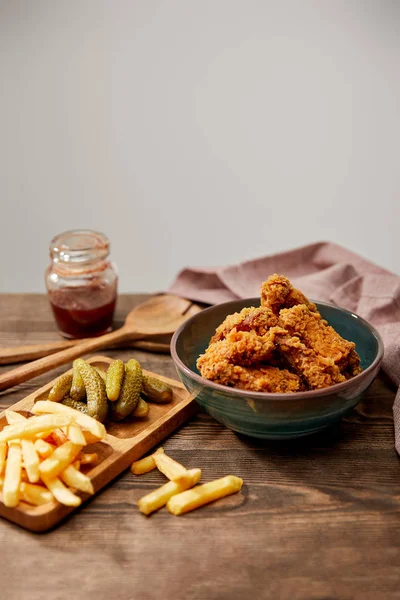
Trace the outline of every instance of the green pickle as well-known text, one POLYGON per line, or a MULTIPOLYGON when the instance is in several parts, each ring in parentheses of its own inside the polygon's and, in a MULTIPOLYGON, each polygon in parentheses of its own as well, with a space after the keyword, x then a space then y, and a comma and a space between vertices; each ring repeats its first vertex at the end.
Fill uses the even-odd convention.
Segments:
POLYGON ((165 383, 152 376, 143 375, 142 390, 148 400, 152 401, 156 403, 166 403, 171 402, 173 396, 173 392, 172 388, 165 383))
POLYGON ((81 375, 77 363, 77 359, 73 363, 73 374, 72 383, 70 391, 70 397, 74 400, 80 401, 84 399, 86 395, 86 391, 84 382, 81 375))
POLYGON ((121 391, 118 400, 109 404, 109 419, 118 421, 121 420, 134 411, 138 404, 142 387, 142 370, 138 361, 131 358, 125 366, 125 375, 121 391))
POLYGON ((72 374, 67 373, 60 376, 56 381, 49 393, 48 400, 57 402, 62 400, 70 391, 73 377, 72 374))
POLYGON ((118 400, 121 390, 125 373, 125 369, 123 361, 119 359, 112 362, 108 368, 106 378, 106 390, 108 399, 113 402, 118 400))
POLYGON ((79 411, 85 414, 88 414, 88 405, 85 403, 81 401, 75 400, 71 397, 67 397, 63 399, 61 403, 64 405, 79 411))
POLYGON ((106 381, 106 371, 98 367, 94 367, 94 368, 101 377, 103 380, 105 384, 106 381))
POLYGON ((94 367, 87 363, 82 359, 77 359, 76 363, 85 385, 87 400, 88 415, 103 423, 106 420, 108 411, 108 405, 105 385, 104 381, 94 367))

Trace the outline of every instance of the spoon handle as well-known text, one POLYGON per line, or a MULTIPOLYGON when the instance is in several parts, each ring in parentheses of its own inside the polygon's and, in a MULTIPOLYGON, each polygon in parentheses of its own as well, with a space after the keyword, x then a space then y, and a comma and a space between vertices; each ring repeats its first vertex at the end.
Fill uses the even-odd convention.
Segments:
POLYGON ((81 343, 50 355, 31 362, 8 371, 0 376, 0 390, 4 390, 38 376, 48 371, 71 361, 85 354, 120 342, 142 338, 143 336, 139 334, 135 334, 132 330, 123 327, 117 330, 99 337, 81 341, 81 343))
MULTIPOLYGON (((82 343, 86 339, 72 339, 70 340, 57 340, 47 343, 33 344, 9 347, 0 347, 0 365, 7 365, 31 361, 50 355, 65 349, 82 343)), ((155 352, 169 352, 169 339, 165 336, 153 336, 150 338, 137 338, 135 342, 130 336, 128 341, 123 341, 120 343, 108 344, 104 347, 116 347, 121 348, 128 347, 155 352)))

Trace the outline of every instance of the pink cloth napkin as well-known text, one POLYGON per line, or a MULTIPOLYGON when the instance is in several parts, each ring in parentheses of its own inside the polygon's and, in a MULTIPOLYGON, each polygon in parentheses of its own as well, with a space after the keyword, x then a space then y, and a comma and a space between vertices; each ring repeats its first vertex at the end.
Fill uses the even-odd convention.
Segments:
MULTIPOLYGON (((235 299, 258 296, 261 282, 270 275, 276 272, 289 277, 295 286, 312 299, 330 302, 357 313, 373 324, 381 333, 385 347, 385 353, 382 368, 396 385, 400 386, 400 277, 366 260, 352 252, 333 243, 321 242, 278 254, 249 261, 236 265, 217 268, 187 268, 181 271, 170 288, 170 292, 193 300, 211 304, 219 303, 235 299)), ((396 449, 400 455, 400 387, 393 406, 396 449)))

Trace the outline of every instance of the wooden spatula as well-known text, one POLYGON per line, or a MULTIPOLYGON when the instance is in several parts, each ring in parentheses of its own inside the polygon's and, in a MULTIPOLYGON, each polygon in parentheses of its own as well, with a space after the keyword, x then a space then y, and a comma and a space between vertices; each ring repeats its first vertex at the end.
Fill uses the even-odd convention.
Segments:
POLYGON ((124 344, 152 336, 171 334, 188 318, 193 311, 191 301, 173 295, 163 295, 154 297, 132 309, 126 318, 124 325, 117 330, 99 337, 79 341, 76 345, 11 370, 0 376, 0 390, 6 389, 35 377, 41 374, 71 361, 87 353, 107 347, 124 344))

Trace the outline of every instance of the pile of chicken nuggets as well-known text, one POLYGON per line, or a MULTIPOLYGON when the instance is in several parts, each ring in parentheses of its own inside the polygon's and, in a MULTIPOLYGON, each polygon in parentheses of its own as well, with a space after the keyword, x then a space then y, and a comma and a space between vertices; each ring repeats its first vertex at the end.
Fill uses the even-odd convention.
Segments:
POLYGON ((274 273, 261 286, 261 306, 250 307, 228 316, 216 330, 205 352, 197 359, 197 367, 203 377, 216 383, 248 390, 272 393, 296 392, 323 388, 348 380, 361 372, 360 359, 355 349, 355 344, 342 338, 321 316, 315 305, 293 286, 288 278, 274 273))

